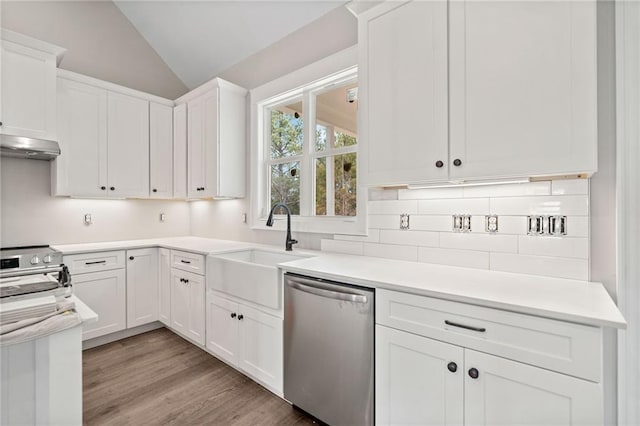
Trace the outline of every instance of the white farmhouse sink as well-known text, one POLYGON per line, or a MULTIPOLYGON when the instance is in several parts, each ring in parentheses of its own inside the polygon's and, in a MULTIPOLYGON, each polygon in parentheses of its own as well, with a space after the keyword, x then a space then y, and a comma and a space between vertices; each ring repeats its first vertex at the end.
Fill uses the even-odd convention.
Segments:
POLYGON ((281 304, 282 287, 277 265, 281 263, 309 257, 304 255, 294 254, 257 249, 248 249, 239 251, 207 256, 207 288, 225 293, 274 309, 279 309, 281 304))

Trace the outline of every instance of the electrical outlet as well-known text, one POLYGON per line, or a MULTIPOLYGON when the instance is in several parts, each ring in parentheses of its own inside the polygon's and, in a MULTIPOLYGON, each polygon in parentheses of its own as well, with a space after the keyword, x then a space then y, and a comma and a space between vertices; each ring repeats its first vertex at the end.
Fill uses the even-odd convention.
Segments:
POLYGON ((247 221, 247 214, 245 213, 241 213, 241 223, 245 223, 246 225, 247 221))
POLYGON ((83 220, 85 225, 87 225, 87 226, 92 224, 92 215, 90 214, 85 214, 83 220))
POLYGON ((166 218, 166 214, 164 213, 160 213, 160 220, 161 222, 165 222, 167 217, 166 218))
POLYGON ((401 214, 400 217, 400 230, 409 230, 410 228, 410 224, 409 220, 410 216, 409 214, 401 214))
POLYGON ((496 215, 487 215, 489 216, 485 216, 485 228, 486 232, 493 233, 497 233, 498 231, 498 216, 496 215))

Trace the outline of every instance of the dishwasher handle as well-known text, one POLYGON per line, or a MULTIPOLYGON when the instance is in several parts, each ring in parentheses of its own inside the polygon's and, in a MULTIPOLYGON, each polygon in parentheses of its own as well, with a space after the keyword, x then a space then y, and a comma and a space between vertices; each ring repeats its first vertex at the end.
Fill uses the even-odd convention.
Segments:
POLYGON ((368 301, 368 297, 364 295, 353 293, 346 291, 337 291, 334 286, 327 286, 318 281, 317 281, 296 277, 296 278, 287 278, 287 285, 297 290, 319 296, 333 299, 366 304, 368 301))

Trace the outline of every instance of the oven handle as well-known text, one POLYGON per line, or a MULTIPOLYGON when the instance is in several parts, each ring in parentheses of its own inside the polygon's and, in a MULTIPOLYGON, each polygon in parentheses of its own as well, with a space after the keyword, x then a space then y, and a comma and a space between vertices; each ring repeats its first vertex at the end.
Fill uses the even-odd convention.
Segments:
POLYGON ((288 278, 287 285, 297 290, 322 297, 358 303, 367 303, 368 299, 367 296, 348 292, 338 291, 333 287, 326 287, 319 282, 296 277, 296 279, 288 278))
POLYGON ((18 271, 4 272, 0 273, 0 278, 7 278, 21 276, 33 275, 53 273, 62 272, 64 267, 65 266, 57 266, 55 267, 40 268, 31 270, 22 270, 18 271))

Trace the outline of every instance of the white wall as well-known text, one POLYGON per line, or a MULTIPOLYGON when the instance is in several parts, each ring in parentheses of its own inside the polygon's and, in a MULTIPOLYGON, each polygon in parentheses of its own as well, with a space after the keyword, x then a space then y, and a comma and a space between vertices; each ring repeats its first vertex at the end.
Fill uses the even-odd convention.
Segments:
POLYGON ((187 92, 187 88, 115 5, 110 1, 3 1, 1 25, 6 28, 68 49, 59 67, 72 71, 171 99, 174 99, 187 92))
POLYGON ((32 160, 8 158, 3 157, 0 162, 0 181, 1 195, 0 216, 0 247, 36 244, 57 244, 121 240, 170 236, 184 236, 190 233, 189 203, 182 201, 128 200, 100 200, 74 199, 50 196, 50 162, 32 160), (86 213, 92 214, 93 224, 89 226, 83 224, 83 218, 86 213), (159 213, 167 213, 167 222, 159 222, 159 213))

